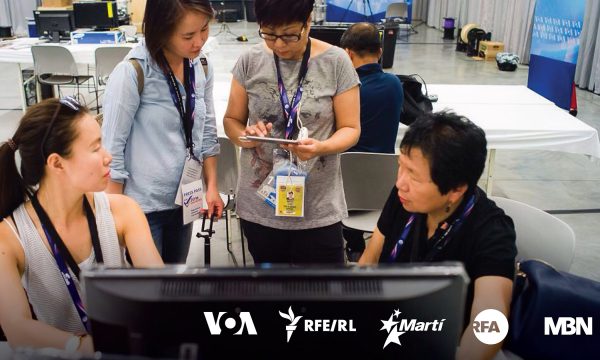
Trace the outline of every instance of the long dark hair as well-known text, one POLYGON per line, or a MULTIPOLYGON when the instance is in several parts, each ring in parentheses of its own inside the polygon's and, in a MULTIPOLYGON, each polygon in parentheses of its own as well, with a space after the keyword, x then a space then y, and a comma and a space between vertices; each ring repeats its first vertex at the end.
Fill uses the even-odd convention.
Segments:
POLYGON ((209 0, 147 0, 143 23, 143 30, 145 38, 145 43, 150 55, 155 62, 161 66, 164 66, 161 54, 164 48, 175 30, 178 23, 183 17, 186 11, 195 11, 206 15, 210 19, 214 18, 214 12, 209 0))
POLYGON ((47 158, 51 153, 56 153, 65 158, 69 157, 71 152, 71 145, 77 136, 76 121, 89 110, 82 106, 78 110, 74 110, 67 106, 60 104, 59 99, 47 99, 29 108, 22 118, 16 131, 10 140, 0 145, 0 219, 10 215, 16 208, 22 204, 40 182, 43 176, 47 158), (18 148, 21 159, 20 174, 17 168, 15 157, 17 151, 13 148, 18 148), (55 120, 51 121, 55 115, 55 120))

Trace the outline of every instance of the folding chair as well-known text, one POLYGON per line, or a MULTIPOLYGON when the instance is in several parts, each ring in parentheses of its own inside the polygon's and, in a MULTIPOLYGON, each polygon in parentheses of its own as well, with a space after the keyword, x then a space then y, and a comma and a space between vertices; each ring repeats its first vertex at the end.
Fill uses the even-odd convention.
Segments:
POLYGON ((386 9, 385 20, 387 22, 392 22, 396 23, 400 25, 400 31, 398 32, 399 36, 401 30, 405 30, 406 34, 406 38, 408 42, 408 37, 413 30, 410 21, 409 23, 408 8, 408 4, 404 2, 397 2, 395 3, 390 3, 386 9), (404 27, 401 25, 405 25, 404 27))
POLYGON ((97 105, 97 112, 99 113, 101 107, 99 101, 100 86, 104 86, 107 83, 109 76, 117 65, 124 59, 131 49, 130 47, 118 46, 111 46, 107 47, 100 47, 95 50, 95 70, 97 87, 95 92, 97 105))
POLYGON ((57 86, 60 98, 60 86, 69 85, 76 85, 78 101, 85 103, 84 99, 80 98, 81 95, 79 89, 80 85, 87 81, 92 80, 95 92, 96 90, 96 84, 92 75, 79 75, 76 63, 70 51, 65 47, 58 45, 38 45, 30 47, 33 56, 35 73, 38 81, 42 84, 57 86))
MULTIPOLYGON (((232 243, 231 238, 232 231, 231 226, 232 218, 232 214, 235 210, 235 190, 237 186, 238 174, 238 150, 234 144, 226 137, 219 137, 218 139, 220 146, 220 154, 218 158, 218 169, 217 182, 220 194, 225 204, 224 211, 226 226, 226 248, 228 252, 232 257, 233 261, 237 266, 237 260, 231 248, 232 243)), ((246 266, 245 244, 242 230, 240 224, 240 228, 242 251, 242 258, 243 266, 246 266)))

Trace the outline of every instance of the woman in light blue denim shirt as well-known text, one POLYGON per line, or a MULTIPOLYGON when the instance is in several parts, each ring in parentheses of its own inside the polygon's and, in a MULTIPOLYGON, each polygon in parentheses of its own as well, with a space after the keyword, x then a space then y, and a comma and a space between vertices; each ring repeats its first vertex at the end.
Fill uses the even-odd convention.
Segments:
POLYGON ((123 62, 118 65, 110 76, 104 98, 104 121, 102 129, 104 146, 112 153, 111 179, 106 192, 123 193, 137 200, 147 217, 155 243, 165 263, 181 263, 186 261, 191 239, 192 225, 183 225, 182 208, 174 204, 187 152, 182 119, 171 95, 167 74, 171 70, 177 80, 179 91, 185 99, 184 60, 191 59, 195 76, 195 107, 192 132, 193 154, 203 162, 203 173, 206 186, 205 193, 209 215, 221 216, 223 204, 217 189, 217 159, 219 148, 212 93, 213 85, 213 70, 209 63, 206 74, 200 62, 200 51, 208 37, 208 23, 213 17, 213 11, 208 0, 148 0, 144 20, 145 41, 131 51, 123 62), (138 94, 136 70, 128 59, 134 59, 141 65, 144 75, 143 93, 138 94))

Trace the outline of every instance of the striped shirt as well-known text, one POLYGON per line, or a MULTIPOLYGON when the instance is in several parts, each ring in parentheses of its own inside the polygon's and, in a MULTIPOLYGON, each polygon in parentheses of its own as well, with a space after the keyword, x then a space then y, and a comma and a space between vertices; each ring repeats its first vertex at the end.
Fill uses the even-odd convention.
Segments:
MULTIPOLYGON (((23 248, 25 257, 25 265, 21 280, 35 314, 38 320, 64 331, 79 334, 86 333, 57 265, 54 257, 40 236, 35 225, 29 216, 23 204, 12 213, 18 233, 17 237, 23 248)), ((124 249, 120 246, 108 198, 104 192, 94 194, 95 212, 99 238, 104 259, 104 265, 108 267, 125 267, 124 249)), ((82 270, 90 268, 95 262, 95 256, 93 248, 90 256, 78 265, 82 270)), ((70 270, 76 286, 80 294, 84 298, 79 281, 70 270)))

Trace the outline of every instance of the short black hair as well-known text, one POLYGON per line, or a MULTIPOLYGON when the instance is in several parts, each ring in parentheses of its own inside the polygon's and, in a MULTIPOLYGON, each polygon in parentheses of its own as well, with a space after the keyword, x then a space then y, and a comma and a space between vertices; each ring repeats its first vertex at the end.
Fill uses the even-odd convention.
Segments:
POLYGON ((404 154, 409 154, 412 148, 419 148, 429 162, 432 181, 437 185, 441 194, 446 194, 451 190, 466 184, 471 188, 475 187, 484 169, 487 152, 487 143, 484 131, 465 117, 449 111, 443 111, 434 113, 426 113, 418 117, 409 127, 400 144, 400 151, 404 154))
POLYGON ((382 48, 381 37, 379 30, 374 24, 366 22, 362 22, 354 24, 347 29, 343 34, 340 41, 340 47, 346 49, 353 51, 360 56, 371 55, 377 55, 382 48))
POLYGON ((254 4, 255 14, 259 26, 265 25, 270 26, 278 26, 299 22, 306 23, 308 20, 313 9, 314 4, 314 0, 255 0, 254 4))

